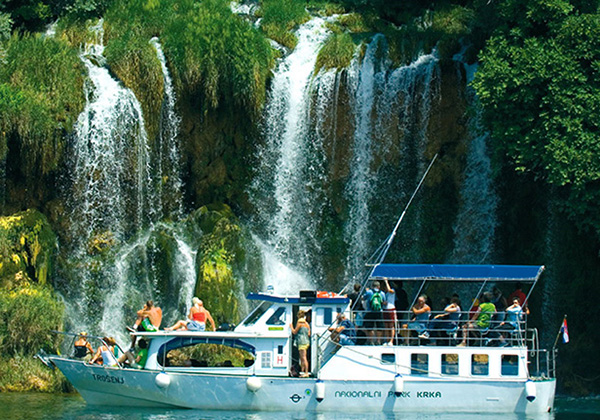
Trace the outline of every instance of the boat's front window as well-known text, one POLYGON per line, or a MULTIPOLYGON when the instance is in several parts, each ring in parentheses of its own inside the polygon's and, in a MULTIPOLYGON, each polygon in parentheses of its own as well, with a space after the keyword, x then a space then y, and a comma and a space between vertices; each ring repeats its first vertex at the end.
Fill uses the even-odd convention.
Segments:
POLYGON ((255 360, 254 356, 250 352, 238 348, 234 348, 221 344, 199 343, 193 345, 171 349, 167 352, 166 357, 161 355, 158 359, 159 364, 166 367, 248 367, 253 365, 255 360))
POLYGON ((266 324, 269 325, 284 325, 285 323, 285 308, 283 307, 279 307, 267 321, 266 324))
POLYGON ((256 308, 255 308, 253 312, 244 320, 243 325, 254 325, 259 318, 264 314, 271 305, 271 304, 267 302, 263 302, 256 308))

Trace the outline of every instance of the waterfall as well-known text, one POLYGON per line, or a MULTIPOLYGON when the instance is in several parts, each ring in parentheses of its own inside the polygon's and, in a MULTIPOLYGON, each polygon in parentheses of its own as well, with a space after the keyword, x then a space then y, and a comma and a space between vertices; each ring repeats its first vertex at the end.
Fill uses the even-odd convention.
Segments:
MULTIPOLYGON (((345 227, 345 237, 349 245, 345 278, 349 281, 358 281, 364 265, 376 246, 389 232, 395 220, 424 170, 424 156, 427 143, 427 131, 432 101, 439 96, 440 82, 438 61, 434 53, 420 56, 414 63, 391 70, 388 63, 377 57, 385 56, 385 39, 378 34, 369 44, 361 65, 355 62, 351 70, 350 83, 354 84, 355 98, 354 103, 355 125, 352 162, 350 166, 350 178, 345 191, 350 206, 349 219, 345 227), (378 210, 372 215, 373 207, 378 210)), ((413 223, 412 229, 403 226, 404 230, 412 231, 412 238, 418 237, 418 223, 413 223)), ((419 200, 413 206, 412 213, 418 215, 419 200)), ((412 261, 418 260, 413 250, 412 261)))
POLYGON ((180 119, 175 110, 176 98, 172 80, 168 69, 165 56, 158 38, 154 37, 149 41, 156 50, 163 74, 164 98, 161 110, 161 120, 159 135, 157 163, 157 171, 161 177, 159 196, 162 200, 163 214, 175 216, 179 219, 183 214, 182 186, 181 173, 181 156, 178 135, 179 135, 180 119))
MULTIPOLYGON (((277 260, 290 264, 295 270, 304 271, 305 287, 309 287, 310 282, 314 280, 314 267, 310 267, 311 247, 318 247, 318 241, 314 238, 316 218, 311 216, 315 206, 320 206, 313 199, 312 190, 320 188, 319 184, 307 184, 307 173, 313 172, 312 161, 305 151, 310 150, 309 120, 310 88, 317 54, 328 33, 324 19, 316 17, 301 26, 296 33, 298 40, 295 50, 281 61, 274 75, 265 115, 264 145, 258 152, 259 165, 253 185, 253 197, 266 246, 271 250, 270 255, 276 256, 277 260)), ((285 279, 265 278, 265 284, 273 284, 277 287, 285 282, 285 279)), ((265 273, 273 272, 265 269, 265 273)))
POLYGON ((105 64, 102 25, 102 21, 92 28, 97 40, 86 46, 80 57, 89 72, 85 87, 86 105, 76 123, 71 164, 71 181, 67 200, 70 206, 69 261, 63 267, 59 290, 66 296, 68 321, 74 329, 90 328, 126 340, 124 327, 133 322, 136 312, 147 299, 154 299, 163 308, 165 323, 184 317, 190 307, 196 281, 195 262, 198 246, 199 235, 185 235, 183 222, 176 224, 159 222, 162 217, 181 218, 183 212, 180 171, 180 156, 178 140, 179 119, 175 111, 175 96, 163 53, 157 38, 151 41, 156 49, 164 77, 164 99, 161 115, 160 134, 152 149, 145 128, 141 106, 132 91, 113 78, 105 64))
POLYGON ((73 150, 72 181, 73 185, 71 198, 72 208, 72 229, 82 247, 95 235, 107 234, 117 241, 122 241, 131 233, 137 233, 153 219, 155 210, 151 205, 156 201, 153 195, 150 161, 150 149, 140 104, 131 90, 125 88, 111 76, 104 64, 101 23, 96 27, 97 43, 87 45, 81 57, 87 69, 89 78, 85 85, 86 104, 76 123, 73 150))
MULTIPOLYGON (((477 109, 477 113, 469 122, 469 133, 472 138, 468 146, 467 161, 460 193, 460 205, 458 215, 454 225, 454 248, 451 258, 451 262, 456 263, 485 264, 493 261, 495 231, 497 226, 497 217, 496 213, 499 200, 493 186, 492 172, 490 159, 487 149, 489 134, 481 129, 481 111, 474 92, 471 88, 467 88, 471 105, 477 109)), ((476 70, 476 65, 465 66, 467 77, 467 86, 471 82, 476 70)))

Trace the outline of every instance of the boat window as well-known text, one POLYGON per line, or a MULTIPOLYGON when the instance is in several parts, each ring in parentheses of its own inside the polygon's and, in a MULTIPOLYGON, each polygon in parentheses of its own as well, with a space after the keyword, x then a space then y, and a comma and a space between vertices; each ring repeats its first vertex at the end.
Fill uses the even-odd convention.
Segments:
POLYGON ((471 371, 472 375, 489 375, 489 355, 485 354, 472 354, 472 360, 471 371))
POLYGON ((271 352, 266 351, 268 352, 261 352, 261 368, 263 369, 267 369, 272 367, 272 356, 271 352))
POLYGON ((459 363, 458 365, 459 359, 458 354, 442 354, 441 367, 442 374, 451 375, 458 375, 459 371, 459 363))
POLYGON ((271 305, 271 304, 267 302, 263 302, 256 308, 255 308, 253 312, 244 320, 243 325, 254 325, 259 318, 264 314, 271 305))
POLYGON ((428 375, 428 354, 411 354, 411 375, 428 375))
POLYGON ((237 348, 233 348, 226 345, 220 344, 199 343, 192 345, 170 349, 165 356, 159 354, 158 361, 162 366, 164 361, 164 367, 248 367, 254 365, 254 356, 249 352, 245 350, 237 348))
POLYGON ((285 323, 285 308, 283 307, 279 307, 267 321, 266 324, 271 325, 284 325, 285 323))
POLYGON ((518 355, 501 355, 501 375, 508 376, 518 376, 518 355))
POLYGON ((394 364, 395 362, 395 354, 393 353, 383 353, 381 356, 381 362, 384 364, 394 364))
POLYGON ((333 320, 333 308, 329 308, 325 307, 327 308, 317 308, 316 311, 317 316, 316 323, 317 326, 328 326, 332 324, 333 320))

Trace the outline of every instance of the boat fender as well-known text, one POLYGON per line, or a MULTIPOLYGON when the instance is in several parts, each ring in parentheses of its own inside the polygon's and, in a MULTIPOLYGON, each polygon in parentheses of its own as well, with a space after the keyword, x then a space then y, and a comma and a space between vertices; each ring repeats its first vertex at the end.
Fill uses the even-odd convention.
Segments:
POLYGON ((533 402, 536 398, 536 387, 534 382, 530 380, 527 380, 525 384, 526 395, 526 399, 530 402, 533 402))
POLYGON ((404 389, 404 380, 402 375, 397 373, 394 379, 394 392, 396 396, 396 397, 400 397, 404 389))
POLYGON ((256 392, 262 387, 262 383, 260 379, 261 378, 256 377, 255 375, 251 376, 247 379, 246 384, 248 390, 255 393, 256 392))
POLYGON ((164 389, 168 388, 171 382, 170 376, 168 374, 161 372, 155 378, 155 383, 159 388, 164 389))
POLYGON ((319 380, 316 381, 315 386, 315 391, 316 399, 319 403, 320 402, 324 399, 325 395, 325 385, 323 381, 319 379, 319 380))

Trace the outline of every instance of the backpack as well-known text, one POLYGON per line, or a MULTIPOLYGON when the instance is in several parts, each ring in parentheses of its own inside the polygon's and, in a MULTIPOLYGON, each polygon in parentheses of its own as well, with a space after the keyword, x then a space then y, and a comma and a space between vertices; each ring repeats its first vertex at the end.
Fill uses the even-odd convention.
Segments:
POLYGON ((380 291, 375 291, 371 297, 370 302, 371 311, 378 312, 382 310, 382 302, 383 302, 380 291))

